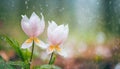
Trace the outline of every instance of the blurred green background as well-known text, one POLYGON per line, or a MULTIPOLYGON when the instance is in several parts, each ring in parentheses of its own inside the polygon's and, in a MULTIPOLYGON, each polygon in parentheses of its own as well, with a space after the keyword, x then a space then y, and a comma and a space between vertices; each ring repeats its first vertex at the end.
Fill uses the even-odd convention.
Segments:
POLYGON ((36 12, 38 16, 41 13, 43 13, 45 18, 46 23, 46 27, 47 27, 47 23, 49 20, 53 20, 57 22, 55 23, 62 24, 69 24, 70 30, 70 36, 73 35, 73 37, 77 37, 79 39, 89 40, 91 41, 95 40, 96 35, 100 33, 98 32, 101 32, 105 34, 105 36, 119 37, 120 32, 120 28, 119 15, 120 17, 119 10, 119 5, 120 1, 118 0, 97 0, 88 0, 90 1, 84 0, 70 0, 72 1, 66 0, 28 0, 1 0, 0 3, 0 32, 9 34, 15 37, 17 37, 18 40, 22 40, 24 38, 20 38, 23 36, 25 36, 24 32, 22 31, 20 23, 21 23, 21 15, 23 15, 25 14, 30 17, 30 14, 31 16, 32 12, 36 12), (17 36, 21 36, 19 37, 17 36))
MULTIPOLYGON (((66 47, 68 52, 70 53, 72 52, 69 57, 74 57, 80 58, 82 54, 83 59, 85 57, 89 58, 89 56, 91 56, 96 60, 96 55, 95 58, 93 57, 94 55, 92 54, 96 53, 96 50, 98 50, 98 53, 102 54, 102 56, 108 57, 112 60, 114 56, 114 54, 119 55, 120 37, 120 12, 120 0, 0 0, 0 33, 2 34, 6 34, 12 37, 18 41, 21 44, 28 38, 26 34, 22 31, 21 26, 21 19, 23 18, 20 16, 25 14, 29 17, 31 16, 32 12, 35 12, 39 17, 42 12, 45 18, 46 26, 45 31, 40 37, 43 41, 47 40, 46 29, 47 29, 48 21, 54 20, 57 24, 69 24, 69 30, 70 28, 68 39, 65 44, 65 48, 66 47), (99 47, 98 48, 98 49, 95 48, 99 47), (107 54, 106 52, 107 50, 107 54)), ((114 59, 116 60, 115 63, 117 64, 119 61, 118 57, 114 59)), ((1 49, 2 51, 2 47, 0 47, 1 49)), ((97 58, 99 56, 98 54, 97 58)), ((91 60, 92 62, 93 60, 93 59, 91 60)))

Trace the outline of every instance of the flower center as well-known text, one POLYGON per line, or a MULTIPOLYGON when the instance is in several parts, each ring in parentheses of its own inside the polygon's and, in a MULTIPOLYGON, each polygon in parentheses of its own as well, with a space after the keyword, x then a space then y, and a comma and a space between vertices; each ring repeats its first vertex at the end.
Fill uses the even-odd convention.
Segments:
POLYGON ((37 38, 35 37, 31 37, 25 41, 28 43, 30 43, 34 40, 37 44, 38 43, 41 41, 37 38))
POLYGON ((54 47, 54 45, 50 45, 49 48, 50 51, 55 51, 55 50, 59 52, 61 51, 61 47, 60 49, 59 45, 55 45, 54 47))

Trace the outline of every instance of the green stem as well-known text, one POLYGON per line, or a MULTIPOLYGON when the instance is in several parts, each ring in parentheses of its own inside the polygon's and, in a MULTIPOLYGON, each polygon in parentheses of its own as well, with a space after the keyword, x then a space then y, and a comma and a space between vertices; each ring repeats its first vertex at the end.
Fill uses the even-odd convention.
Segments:
POLYGON ((49 66, 50 65, 54 64, 56 58, 56 54, 55 56, 54 52, 52 52, 49 62, 49 66))
MULTIPOLYGON (((31 66, 33 56, 34 48, 34 41, 33 39, 32 50, 29 63, 29 67, 31 66)), ((29 68, 29 69, 30 69, 31 68, 29 68)))

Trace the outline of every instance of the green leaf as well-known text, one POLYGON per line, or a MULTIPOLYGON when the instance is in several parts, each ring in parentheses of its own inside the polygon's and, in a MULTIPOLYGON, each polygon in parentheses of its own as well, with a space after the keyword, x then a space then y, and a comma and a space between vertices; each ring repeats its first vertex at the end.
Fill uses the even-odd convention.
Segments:
POLYGON ((5 62, 0 56, 0 69, 3 69, 1 68, 6 69, 12 69, 20 68, 23 69, 21 68, 25 69, 29 69, 28 66, 29 68, 29 64, 21 61, 11 61, 5 62), (14 65, 14 68, 13 67, 14 65))
POLYGON ((12 68, 14 67, 9 64, 6 64, 6 63, 0 56, 0 69, 14 69, 16 68, 12 68))
POLYGON ((18 68, 18 66, 23 68, 24 69, 28 69, 29 65, 29 64, 21 61, 17 61, 13 62, 14 61, 8 61, 10 62, 6 62, 6 64, 13 65, 13 66, 17 66, 18 68))
POLYGON ((6 41, 13 49, 14 47, 14 49, 17 54, 21 59, 23 61, 25 61, 22 51, 21 51, 19 43, 15 40, 11 38, 7 37, 9 36, 4 35, 0 35, 1 39, 2 40, 6 41))
POLYGON ((42 65, 35 68, 36 69, 62 69, 59 67, 54 65, 50 65, 46 64, 47 65, 42 65))
POLYGON ((13 65, 21 66, 25 66, 26 64, 24 62, 20 61, 8 61, 10 62, 6 62, 6 64, 13 65))
POLYGON ((2 40, 6 42, 14 49, 16 53, 20 58, 22 61, 28 61, 29 59, 27 58, 29 58, 31 53, 29 52, 31 51, 26 50, 28 49, 23 50, 19 47, 21 47, 17 41, 16 40, 9 37, 5 35, 1 35, 0 33, 0 40, 2 40))

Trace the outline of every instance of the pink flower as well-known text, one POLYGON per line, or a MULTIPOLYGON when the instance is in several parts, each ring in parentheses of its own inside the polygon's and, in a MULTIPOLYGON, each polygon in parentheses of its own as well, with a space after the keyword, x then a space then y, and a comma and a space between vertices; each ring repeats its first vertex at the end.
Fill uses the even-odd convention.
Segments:
POLYGON ((44 43, 37 38, 44 30, 45 24, 44 19, 44 17, 41 13, 41 17, 42 16, 40 20, 39 16, 37 16, 35 12, 33 12, 29 20, 28 17, 26 15, 22 15, 21 25, 23 30, 29 37, 30 38, 26 40, 22 45, 22 47, 23 49, 31 47, 33 42, 34 41, 36 45, 41 46, 39 47, 45 48, 40 44, 44 43))
POLYGON ((61 46, 64 42, 66 39, 68 35, 69 29, 68 30, 68 25, 62 25, 64 24, 57 26, 57 25, 54 21, 50 21, 52 22, 49 22, 49 24, 47 32, 48 40, 49 42, 48 53, 53 53, 51 52, 55 51, 59 54, 63 56, 66 56, 65 52, 64 54, 62 47, 61 49, 61 46))

